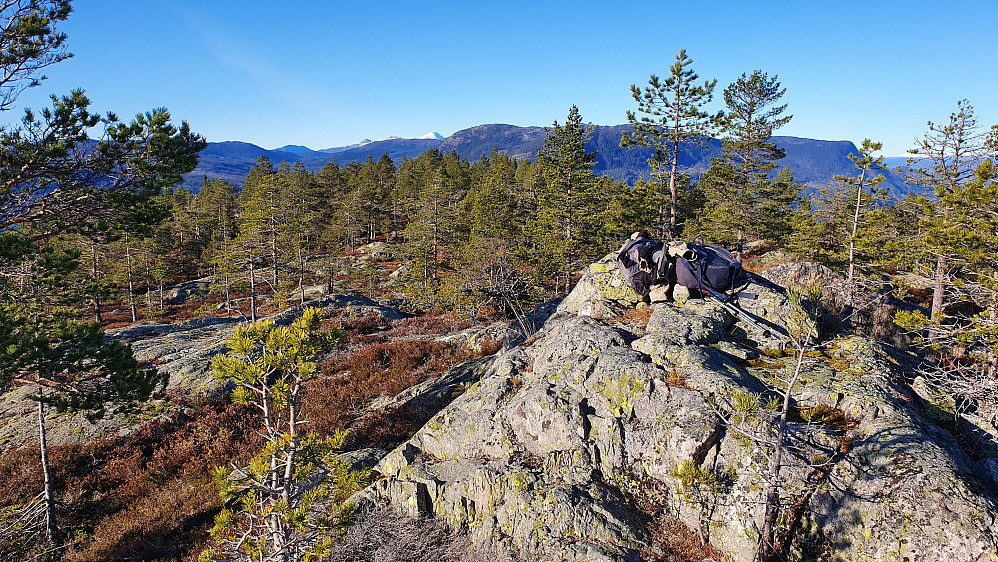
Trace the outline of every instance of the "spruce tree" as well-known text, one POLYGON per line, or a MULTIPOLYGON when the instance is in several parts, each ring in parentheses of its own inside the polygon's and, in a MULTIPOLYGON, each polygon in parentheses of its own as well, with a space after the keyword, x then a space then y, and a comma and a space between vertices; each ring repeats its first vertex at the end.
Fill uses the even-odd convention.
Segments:
POLYGON ((600 244, 594 226, 603 207, 596 177, 592 170, 595 165, 597 152, 586 152, 585 143, 589 137, 592 126, 583 124, 578 108, 573 105, 570 109, 564 127, 555 121, 551 130, 547 130, 544 145, 537 155, 537 164, 543 175, 544 181, 543 188, 538 191, 537 225, 539 229, 538 236, 544 246, 543 250, 559 264, 558 268, 565 279, 564 287, 567 291, 571 274, 591 253, 587 250, 600 244))

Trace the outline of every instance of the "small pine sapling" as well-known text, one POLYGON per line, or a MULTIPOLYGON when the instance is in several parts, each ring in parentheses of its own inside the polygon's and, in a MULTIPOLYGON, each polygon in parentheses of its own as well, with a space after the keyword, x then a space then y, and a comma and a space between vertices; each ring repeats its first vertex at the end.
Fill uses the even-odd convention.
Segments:
POLYGON ((217 381, 234 383, 233 401, 258 408, 266 445, 247 467, 232 470, 218 469, 215 476, 224 497, 238 499, 233 508, 223 510, 217 517, 212 532, 217 548, 202 552, 201 560, 228 559, 286 562, 292 560, 314 559, 328 550, 337 532, 349 518, 349 508, 342 505, 347 495, 366 485, 369 476, 352 472, 339 461, 331 461, 330 456, 344 448, 346 434, 340 430, 328 438, 300 431, 300 426, 306 423, 301 410, 301 390, 319 371, 315 359, 323 347, 343 340, 344 334, 338 330, 321 332, 322 313, 319 309, 305 308, 301 317, 289 326, 283 327, 267 320, 238 327, 229 342, 230 352, 213 360, 212 371, 217 381))

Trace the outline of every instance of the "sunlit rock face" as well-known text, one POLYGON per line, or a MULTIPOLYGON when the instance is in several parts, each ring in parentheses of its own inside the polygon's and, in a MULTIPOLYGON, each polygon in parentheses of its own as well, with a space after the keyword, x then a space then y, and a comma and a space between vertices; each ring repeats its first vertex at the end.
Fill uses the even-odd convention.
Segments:
MULTIPOLYGON (((532 337, 464 370, 467 386, 410 440, 386 455, 376 467, 383 478, 355 498, 361 507, 379 502, 442 518, 451 526, 468 529, 475 544, 500 556, 569 561, 636 560, 647 553, 653 531, 633 498, 667 489, 663 507, 695 530, 705 522, 711 543, 735 560, 752 560, 759 538, 774 416, 772 390, 794 365, 795 356, 778 350, 793 328, 783 293, 754 285, 749 289, 760 296, 742 305, 770 334, 766 336, 711 301, 653 304, 646 325, 618 321, 616 314, 639 303, 607 261, 592 265, 574 291, 532 337), (691 500, 677 471, 690 462, 727 479, 704 503, 691 500)), ((811 491, 796 547, 832 553, 833 560, 992 560, 998 557, 996 484, 988 475, 989 458, 977 457, 931 418, 932 406, 909 387, 916 358, 899 349, 856 336, 827 339, 805 357, 788 431, 790 447, 784 455, 784 496, 794 500, 811 491)))

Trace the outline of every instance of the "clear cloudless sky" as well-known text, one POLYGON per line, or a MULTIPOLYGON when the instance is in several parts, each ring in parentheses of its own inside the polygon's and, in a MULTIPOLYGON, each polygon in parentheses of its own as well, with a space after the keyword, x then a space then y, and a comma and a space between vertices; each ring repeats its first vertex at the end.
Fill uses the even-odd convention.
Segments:
POLYGON ((46 70, 49 79, 20 98, 21 107, 47 105, 47 95, 83 88, 96 108, 126 117, 162 106, 211 141, 240 140, 271 148, 293 143, 320 149, 393 136, 414 137, 433 131, 446 135, 480 124, 548 125, 564 121, 571 105, 577 105, 585 121, 605 125, 626 123, 625 111, 635 108, 628 86, 646 84, 650 74, 667 75, 678 51, 684 47, 701 79, 718 79, 713 109, 722 109, 721 90, 740 75, 758 69, 780 78, 793 120, 776 134, 860 143, 866 137, 884 142, 884 155, 903 155, 925 131, 927 121, 944 122, 964 97, 973 104, 982 127, 998 123, 998 34, 995 30, 998 3, 994 0, 823 1, 664 0, 481 2, 245 0, 75 0, 74 12, 64 26, 74 58, 46 70))

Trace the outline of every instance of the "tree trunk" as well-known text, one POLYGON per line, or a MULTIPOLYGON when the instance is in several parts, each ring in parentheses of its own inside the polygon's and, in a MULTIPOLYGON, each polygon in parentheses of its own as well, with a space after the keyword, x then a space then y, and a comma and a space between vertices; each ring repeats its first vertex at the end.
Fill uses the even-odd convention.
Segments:
POLYGON ((865 178, 865 168, 861 173, 857 187, 857 195, 852 227, 851 236, 849 244, 849 259, 848 282, 849 289, 848 302, 852 306, 855 293, 855 239, 857 235, 858 229, 859 218, 862 201, 863 186, 865 178))
POLYGON ((147 309, 149 314, 151 315, 153 311, 152 291, 151 290, 153 278, 152 280, 151 264, 147 258, 146 265, 146 269, 147 277, 146 281, 147 285, 146 298, 147 309))
POLYGON ((765 509, 758 551, 755 560, 757 562, 770 562, 776 560, 778 552, 776 522, 781 510, 780 501, 781 478, 780 474, 788 423, 787 419, 790 409, 793 389, 801 373, 805 351, 809 345, 810 334, 806 334, 798 348, 798 356, 794 372, 787 386, 777 430, 776 441, 768 469, 768 474, 769 481, 765 496, 765 509))
POLYGON ((934 282, 931 312, 932 319, 936 319, 937 315, 942 313, 944 301, 945 280, 946 270, 946 256, 942 254, 938 256, 934 282))
POLYGON ((100 298, 100 289, 97 283, 98 275, 98 263, 96 243, 91 243, 92 257, 92 277, 94 280, 95 287, 94 302, 94 321, 99 324, 101 323, 100 298))
MULTIPOLYGON (((55 517, 55 504, 53 480, 48 458, 44 409, 44 404, 40 399, 38 402, 38 419, 40 454, 44 478, 44 493, 46 509, 46 531, 47 537, 50 543, 57 544, 58 540, 58 530, 55 517)), ((43 394, 44 390, 39 390, 40 394, 43 394)))
POLYGON ((279 289, 279 279, 278 254, 276 244, 276 231, 273 233, 271 243, 271 253, 273 269, 273 289, 276 293, 279 289))
POLYGON ((250 297, 251 307, 250 315, 251 319, 251 323, 256 321, 256 301, 255 278, 255 272, 252 256, 249 263, 250 267, 250 279, 251 293, 250 297))
POLYGON ((186 263, 183 249, 184 247, 183 228, 180 228, 178 234, 178 261, 182 274, 186 272, 186 263))
POLYGON ((137 321, 137 316, 136 309, 133 298, 133 284, 132 265, 127 236, 126 235, 125 242, 127 271, 128 299, 132 320, 133 323, 137 321))
MULTIPOLYGON (((222 241, 221 248, 223 259, 222 263, 225 264, 224 273, 219 274, 224 278, 224 288, 227 317, 231 317, 231 309, 230 280, 231 266, 228 246, 227 221, 227 216, 223 218, 222 227, 222 241)), ((223 268, 216 266, 216 271, 223 268)))
POLYGON ((433 249, 432 268, 432 277, 435 281, 437 278, 438 248, 438 225, 440 220, 438 202, 434 199, 434 220, 432 228, 432 245, 433 249))
POLYGON ((299 263, 300 266, 299 271, 299 286, 301 294, 301 304, 304 304, 306 302, 304 281, 305 261, 303 249, 302 245, 299 245, 298 251, 299 263))
MULTIPOLYGON (((998 291, 992 291, 991 299, 991 308, 989 316, 991 326, 995 326, 998 325, 998 291)), ((998 352, 992 351, 992 357, 988 375, 993 379, 998 379, 998 352)), ((996 286, 998 286, 998 270, 993 270, 993 276, 996 286)))
POLYGON ((670 180, 669 185, 671 201, 670 218, 670 237, 674 238, 678 235, 677 228, 678 200, 676 176, 678 172, 678 141, 674 147, 670 175, 670 180))

